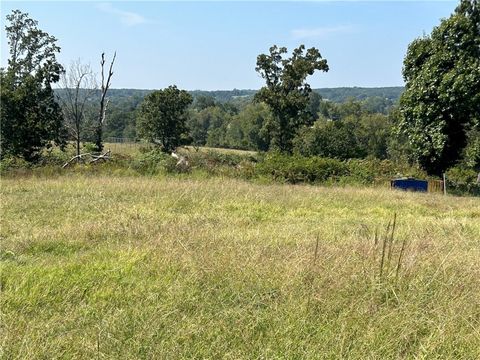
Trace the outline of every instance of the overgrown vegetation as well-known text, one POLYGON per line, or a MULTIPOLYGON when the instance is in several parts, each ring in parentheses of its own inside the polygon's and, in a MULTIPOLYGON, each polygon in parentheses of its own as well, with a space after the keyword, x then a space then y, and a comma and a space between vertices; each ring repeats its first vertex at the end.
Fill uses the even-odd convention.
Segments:
POLYGON ((56 39, 37 28, 37 22, 18 10, 6 17, 11 59, 1 73, 1 138, 0 317, 0 357, 7 359, 93 358, 290 359, 340 358, 353 359, 433 358, 480 359, 480 235, 480 203, 477 198, 456 195, 480 195, 479 65, 479 0, 461 0, 459 8, 430 35, 411 43, 403 72, 408 83, 399 108, 396 102, 402 89, 324 89, 323 98, 305 82, 315 70, 329 70, 317 49, 300 46, 286 59, 286 48, 271 47, 269 55, 258 55, 257 69, 267 82, 260 91, 242 90, 190 93, 172 86, 156 91, 109 90, 115 56, 106 75, 102 53, 102 87, 97 90, 90 69, 79 62, 66 74, 56 60, 56 39), (429 179, 446 169, 448 195, 408 193, 388 190, 391 178, 402 176, 429 179), (104 136, 147 140, 129 145, 104 144, 104 136), (54 94, 51 86, 63 75, 65 86, 54 94), (84 163, 72 161, 89 155, 84 163), (105 155, 94 154, 105 146, 105 155))
POLYGON ((375 189, 334 188, 282 185, 257 185, 225 178, 146 177, 115 176, 113 172, 80 174, 71 170, 60 176, 2 179, 1 276, 2 358, 230 358, 234 359, 269 358, 359 358, 479 358, 478 341, 480 275, 478 271, 480 205, 477 199, 412 194, 375 189), (388 224, 397 213, 393 239, 388 224))
POLYGON ((57 144, 63 144, 65 140, 63 129, 63 119, 60 106, 55 100, 52 85, 59 81, 63 69, 56 57, 60 50, 56 38, 38 28, 38 22, 30 18, 19 10, 16 10, 6 16, 7 23, 5 29, 8 42, 10 55, 7 68, 0 68, 0 150, 0 159, 6 155, 11 156, 20 156, 29 161, 36 160, 39 152, 53 142, 57 144))
MULTIPOLYGON (((447 19, 442 20, 439 26, 435 27, 430 35, 415 40, 410 44, 405 58, 403 71, 406 87, 401 99, 402 116, 398 126, 405 134, 411 146, 415 158, 425 170, 433 174, 440 174, 457 163, 468 143, 468 131, 480 130, 480 2, 476 0, 461 0, 454 13, 447 19)), ((475 165, 480 168, 480 162, 475 165)))

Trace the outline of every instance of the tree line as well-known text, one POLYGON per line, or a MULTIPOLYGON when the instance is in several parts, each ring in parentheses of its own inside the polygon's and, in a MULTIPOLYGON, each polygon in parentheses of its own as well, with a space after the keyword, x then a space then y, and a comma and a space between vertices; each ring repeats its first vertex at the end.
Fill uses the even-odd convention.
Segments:
POLYGON ((102 140, 105 135, 143 138, 158 146, 162 151, 169 152, 182 145, 222 147, 344 159, 369 157, 399 159, 419 163, 429 174, 438 174, 459 163, 478 170, 480 165, 480 0, 461 0, 454 13, 433 29, 432 33, 414 40, 409 46, 404 61, 403 74, 406 86, 397 103, 395 96, 396 88, 387 88, 382 96, 343 99, 339 103, 324 98, 308 84, 307 78, 315 72, 329 70, 328 63, 316 48, 306 49, 302 44, 290 53, 285 47, 272 46, 268 53, 258 55, 255 69, 265 81, 265 86, 258 90, 208 93, 196 92, 191 93, 173 86, 157 91, 140 91, 110 106, 108 93, 114 60, 104 74, 105 57, 102 53, 100 86, 88 66, 77 63, 65 68, 57 62, 55 56, 60 50, 54 37, 40 30, 37 22, 18 10, 7 16, 6 32, 10 48, 8 67, 1 70, 2 131, 1 138, 2 155, 21 156, 28 160, 35 160, 42 148, 55 144, 62 146, 69 140, 75 141, 79 153, 81 142, 93 141, 98 151, 102 150, 102 140), (62 89, 55 94, 52 84, 62 83, 62 89))

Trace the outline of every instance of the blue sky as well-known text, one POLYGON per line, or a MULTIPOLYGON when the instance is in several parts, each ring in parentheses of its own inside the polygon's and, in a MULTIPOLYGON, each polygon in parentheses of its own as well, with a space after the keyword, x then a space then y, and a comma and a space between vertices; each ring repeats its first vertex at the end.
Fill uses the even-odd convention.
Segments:
POLYGON ((316 2, 230 2, 163 2, 159 1, 141 2, 117 1, 113 2, 1 1, 1 65, 5 66, 8 55, 4 29, 5 15, 13 9, 20 9, 39 21, 39 27, 58 38, 62 51, 58 58, 63 65, 79 58, 99 72, 99 59, 103 50, 109 57, 117 50, 117 60, 112 84, 113 88, 133 88, 156 89, 174 84, 184 89, 257 89, 264 84, 255 70, 256 55, 266 52, 274 44, 292 49, 300 44, 317 47, 330 66, 330 72, 316 74, 308 80, 313 87, 365 86, 391 86, 404 85, 401 74, 402 62, 409 42, 425 33, 429 33, 442 19, 449 16, 457 6, 457 1, 414 1, 392 2, 383 1, 365 2, 356 1, 316 2))

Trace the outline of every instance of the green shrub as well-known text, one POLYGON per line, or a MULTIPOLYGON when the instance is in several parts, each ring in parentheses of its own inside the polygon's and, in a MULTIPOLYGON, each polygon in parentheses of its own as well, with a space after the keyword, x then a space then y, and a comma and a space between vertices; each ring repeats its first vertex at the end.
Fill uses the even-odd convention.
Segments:
POLYGON ((449 169, 446 173, 447 192, 458 195, 467 194, 473 195, 480 196, 480 183, 477 182, 478 176, 478 172, 472 169, 465 168, 461 167, 454 167, 449 169))
MULTIPOLYGON (((197 170, 203 170, 212 175, 233 176, 237 176, 240 169, 245 170, 247 163, 253 163, 257 161, 257 158, 249 155, 232 154, 213 151, 209 151, 207 152, 199 152, 189 153, 185 155, 191 167, 197 170)), ((252 166, 248 165, 250 169, 252 166)))
POLYGON ((0 160, 0 174, 5 174, 12 171, 25 170, 29 170, 32 166, 33 165, 22 158, 18 157, 6 157, 0 160))
POLYGON ((419 178, 423 179, 427 178, 427 174, 417 167, 412 166, 407 163, 395 163, 389 160, 382 160, 374 158, 368 158, 366 159, 350 159, 345 162, 349 171, 348 176, 350 181, 367 185, 389 181, 393 178, 401 176, 419 178))
POLYGON ((90 142, 87 142, 83 143, 83 152, 85 153, 89 153, 96 152, 96 148, 97 149, 95 144, 90 142))
POLYGON ((63 150, 58 147, 51 147, 50 149, 44 150, 41 154, 39 161, 37 165, 44 166, 62 166, 74 156, 76 155, 75 150, 73 147, 68 146, 63 150))
POLYGON ((136 171, 141 174, 150 175, 154 175, 163 172, 173 172, 176 164, 176 159, 171 156, 156 149, 154 149, 148 152, 142 153, 135 157, 130 163, 130 168, 136 171))
POLYGON ((290 156, 275 153, 267 155, 263 161, 257 165, 257 175, 269 176, 278 181, 293 183, 306 182, 308 183, 323 182, 341 177, 348 174, 347 166, 341 161, 333 159, 316 157, 304 157, 297 155, 290 156))

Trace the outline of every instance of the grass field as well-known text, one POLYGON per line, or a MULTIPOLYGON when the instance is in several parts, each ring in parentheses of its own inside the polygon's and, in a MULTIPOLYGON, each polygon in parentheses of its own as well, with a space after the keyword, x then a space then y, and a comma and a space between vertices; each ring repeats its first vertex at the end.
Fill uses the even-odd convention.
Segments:
POLYGON ((210 358, 238 359, 371 358, 441 358, 480 359, 480 199, 368 189, 256 184, 221 178, 198 180, 170 177, 122 177, 64 175, 51 178, 1 179, 1 359, 69 359, 210 358), (392 233, 394 213, 397 219, 392 233))
MULTIPOLYGON (((115 154, 129 155, 133 156, 138 154, 141 148, 147 148, 152 146, 145 143, 137 142, 139 143, 110 143, 106 142, 108 143, 104 143, 104 150, 111 150, 115 154)), ((196 151, 205 152, 211 152, 209 151, 217 152, 223 154, 253 155, 257 153, 254 151, 241 150, 224 148, 199 147, 196 149, 192 146, 184 146, 179 148, 179 152, 186 154, 193 152, 194 154, 196 151)))

